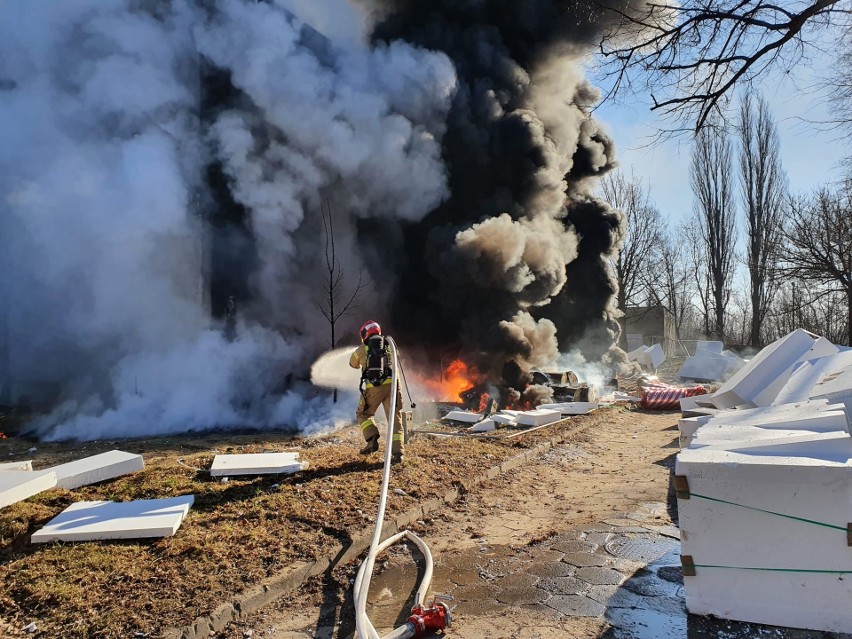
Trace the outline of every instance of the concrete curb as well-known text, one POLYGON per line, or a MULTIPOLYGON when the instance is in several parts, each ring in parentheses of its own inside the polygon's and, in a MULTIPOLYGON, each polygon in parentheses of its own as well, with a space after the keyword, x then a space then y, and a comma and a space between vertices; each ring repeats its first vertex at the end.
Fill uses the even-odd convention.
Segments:
MULTIPOLYGON (((165 639, 208 639, 211 634, 224 630, 229 623, 245 619, 278 598, 299 588, 306 580, 323 572, 330 568, 353 561, 369 548, 372 536, 371 532, 354 539, 348 547, 337 543, 330 551, 331 559, 325 558, 310 562, 294 562, 272 577, 234 597, 232 602, 222 604, 209 614, 197 618, 191 625, 166 629, 160 635, 165 639)), ((459 487, 451 489, 444 495, 424 502, 386 521, 383 527, 382 539, 387 538, 428 515, 454 502, 464 493, 487 481, 536 459, 545 452, 584 430, 582 424, 574 424, 574 427, 492 467, 476 477, 465 482, 459 482, 459 487)), ((570 424, 571 418, 552 424, 557 426, 564 422, 570 424)))

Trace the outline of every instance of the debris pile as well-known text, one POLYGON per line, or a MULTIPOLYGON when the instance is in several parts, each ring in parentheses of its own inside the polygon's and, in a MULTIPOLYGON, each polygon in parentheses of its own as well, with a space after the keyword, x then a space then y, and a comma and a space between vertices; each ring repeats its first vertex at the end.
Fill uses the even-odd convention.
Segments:
POLYGON ((681 447, 675 473, 687 607, 690 612, 750 622, 843 633, 852 627, 852 580, 852 554, 849 550, 852 538, 852 438, 849 431, 852 412, 852 351, 800 329, 765 347, 712 394, 681 400, 685 414, 679 425, 681 447))

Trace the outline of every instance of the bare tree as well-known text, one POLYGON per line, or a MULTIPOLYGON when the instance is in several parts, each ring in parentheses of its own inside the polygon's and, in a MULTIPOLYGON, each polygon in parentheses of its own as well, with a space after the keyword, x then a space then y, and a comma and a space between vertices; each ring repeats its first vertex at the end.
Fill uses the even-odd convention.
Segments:
MULTIPOLYGON (((330 348, 334 349, 337 345, 336 338, 336 322, 352 309, 357 296, 368 285, 365 280, 363 268, 359 269, 356 283, 347 298, 344 292, 344 271, 337 257, 334 230, 334 220, 330 206, 324 201, 321 205, 321 211, 325 241, 325 263, 327 274, 323 287, 323 297, 321 302, 316 305, 329 324, 330 332, 330 348)), ((337 390, 334 389, 334 401, 337 402, 337 390)))
POLYGON ((833 123, 848 130, 852 128, 852 36, 847 32, 840 44, 842 52, 833 70, 832 77, 825 79, 829 86, 828 95, 834 115, 833 123))
POLYGON ((696 135, 690 170, 690 179, 696 203, 703 248, 707 263, 710 291, 710 304, 713 315, 712 330, 717 339, 724 340, 725 328, 725 309, 730 299, 735 253, 735 211, 732 180, 732 151, 730 139, 722 129, 706 127, 696 135))
POLYGON ((653 255, 660 241, 659 211, 651 204, 648 192, 634 175, 628 180, 622 172, 616 171, 605 175, 601 181, 601 193, 610 205, 618 209, 625 215, 627 228, 623 244, 613 265, 618 279, 619 288, 617 296, 618 307, 623 310, 629 305, 640 305, 648 299, 648 284, 654 280, 651 274, 654 269, 653 255))
POLYGON ((639 83, 634 89, 650 91, 654 102, 653 109, 674 115, 698 130, 708 123, 708 119, 730 96, 737 85, 746 84, 773 69, 788 71, 801 61, 811 43, 828 27, 835 25, 844 28, 850 25, 850 0, 812 0, 803 2, 758 0, 684 0, 679 3, 646 2, 615 6, 616 24, 605 32, 601 47, 615 91, 639 83))
MULTIPOLYGON (((661 234, 661 238, 655 253, 656 272, 657 276, 653 285, 648 288, 654 302, 669 311, 674 319, 676 339, 682 339, 691 301, 692 289, 687 262, 687 257, 683 242, 676 237, 661 234)), ((682 237, 683 233, 679 230, 678 235, 682 237)))
POLYGON ((794 201, 792 206, 788 229, 785 234, 786 244, 783 255, 784 269, 787 274, 798 278, 806 285, 814 288, 814 302, 835 295, 842 295, 846 302, 847 333, 846 340, 848 345, 852 345, 852 323, 848 320, 852 312, 852 194, 848 187, 843 190, 833 191, 826 188, 820 189, 811 199, 794 201))
POLYGON ((747 242, 746 254, 748 271, 751 320, 749 343, 754 349, 762 345, 762 326, 778 283, 777 261, 782 239, 783 225, 782 213, 786 195, 786 179, 781 165, 778 133, 766 101, 747 92, 742 100, 739 119, 740 163, 740 182, 746 222, 747 242))
POLYGON ((711 322, 712 296, 711 291, 710 272, 708 267, 707 252, 704 246, 701 225, 697 217, 682 225, 682 234, 685 246, 686 259, 685 264, 688 271, 688 278, 695 293, 693 300, 697 297, 697 307, 702 325, 701 334, 705 337, 711 335, 711 322))

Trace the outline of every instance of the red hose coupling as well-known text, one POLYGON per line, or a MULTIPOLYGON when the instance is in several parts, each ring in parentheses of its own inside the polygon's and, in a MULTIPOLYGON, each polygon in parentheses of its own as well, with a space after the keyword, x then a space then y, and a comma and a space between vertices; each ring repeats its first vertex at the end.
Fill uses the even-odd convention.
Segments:
POLYGON ((426 608, 419 606, 414 607, 411 612, 411 616, 406 620, 414 627, 416 639, 423 637, 426 631, 432 631, 443 630, 449 625, 450 615, 448 607, 443 602, 435 602, 432 607, 426 608))

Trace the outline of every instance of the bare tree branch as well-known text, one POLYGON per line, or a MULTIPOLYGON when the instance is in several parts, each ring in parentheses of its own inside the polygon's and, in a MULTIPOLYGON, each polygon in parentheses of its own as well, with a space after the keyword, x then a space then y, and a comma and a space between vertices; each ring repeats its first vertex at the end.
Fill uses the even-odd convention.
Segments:
POLYGON ((651 3, 611 9, 617 24, 602 37, 600 51, 605 59, 605 74, 611 85, 609 95, 625 90, 654 90, 652 110, 660 110, 700 130, 740 84, 748 84, 774 66, 786 71, 798 64, 820 30, 830 26, 850 27, 850 0, 813 0, 804 3, 791 0, 775 4, 758 0, 686 0, 681 6, 651 3))

